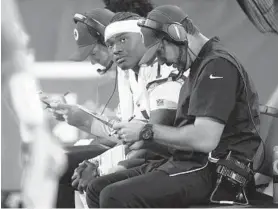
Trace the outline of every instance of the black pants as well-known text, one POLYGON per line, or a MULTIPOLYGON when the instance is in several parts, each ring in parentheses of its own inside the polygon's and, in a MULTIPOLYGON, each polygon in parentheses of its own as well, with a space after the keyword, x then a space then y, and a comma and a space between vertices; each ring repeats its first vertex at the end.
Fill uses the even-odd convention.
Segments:
POLYGON ((101 154, 107 150, 108 148, 101 145, 87 145, 85 146, 76 146, 66 147, 68 162, 68 166, 67 170, 60 179, 59 184, 56 207, 59 208, 75 208, 74 193, 74 189, 71 185, 71 178, 73 174, 75 168, 77 168, 79 163, 83 161, 84 160, 92 158, 97 156, 101 154))
POLYGON ((100 177, 92 181, 88 186, 86 193, 87 204, 91 208, 109 208, 138 207, 146 207, 150 208, 163 207, 171 208, 176 207, 186 207, 192 204, 199 204, 207 202, 213 185, 212 174, 212 170, 210 166, 208 166, 201 170, 194 172, 174 176, 170 176, 166 172, 154 169, 141 169, 147 166, 145 165, 100 177))

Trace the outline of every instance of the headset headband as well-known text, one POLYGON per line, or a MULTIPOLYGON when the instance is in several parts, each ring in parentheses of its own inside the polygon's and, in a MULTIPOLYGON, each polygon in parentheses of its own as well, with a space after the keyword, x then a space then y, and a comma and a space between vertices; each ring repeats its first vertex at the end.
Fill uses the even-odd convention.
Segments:
POLYGON ((80 22, 88 26, 89 26, 95 30, 96 30, 97 34, 100 35, 100 33, 103 37, 104 34, 105 26, 100 22, 92 18, 89 18, 82 14, 77 13, 75 14, 73 19, 75 23, 80 22))
POLYGON ((168 23, 162 23, 149 19, 140 19, 138 22, 138 26, 147 28, 158 31, 166 33, 173 41, 177 42, 182 43, 187 41, 187 34, 182 24, 178 22, 168 23))
POLYGON ((153 20, 149 19, 140 19, 138 22, 138 24, 140 27, 144 27, 149 28, 155 30, 162 31, 166 33, 167 33, 167 29, 170 24, 163 24, 153 20))

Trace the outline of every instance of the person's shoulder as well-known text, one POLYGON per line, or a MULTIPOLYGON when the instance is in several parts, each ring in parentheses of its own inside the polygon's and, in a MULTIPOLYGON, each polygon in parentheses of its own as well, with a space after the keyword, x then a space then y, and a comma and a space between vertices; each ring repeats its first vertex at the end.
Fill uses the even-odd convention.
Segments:
POLYGON ((223 65, 235 67, 233 63, 229 60, 227 58, 221 57, 215 57, 217 58, 210 60, 213 62, 219 65, 223 65))
POLYGON ((167 71, 171 71, 169 72, 173 71, 177 71, 177 68, 175 68, 171 65, 169 66, 165 64, 161 65, 160 64, 161 69, 167 71))
POLYGON ((146 65, 144 64, 140 66, 140 72, 145 72, 150 71, 151 72, 157 69, 158 65, 158 62, 155 62, 150 65, 146 65))
POLYGON ((168 75, 173 74, 178 74, 179 73, 178 69, 172 66, 173 65, 169 66, 165 64, 164 64, 162 65, 161 66, 161 70, 162 74, 168 75))
POLYGON ((207 81, 207 77, 210 80, 220 80, 223 82, 229 80, 229 82, 238 80, 239 74, 239 70, 236 65, 235 65, 229 60, 225 58, 221 57, 217 57, 210 60, 196 73, 194 73, 196 76, 198 81, 202 80, 207 81))
POLYGON ((139 75, 140 77, 145 79, 146 80, 152 80, 153 77, 155 77, 153 76, 157 74, 157 69, 158 65, 157 65, 158 63, 156 62, 151 65, 141 65, 140 68, 139 75))
POLYGON ((146 66, 142 65, 140 69, 140 73, 146 78, 157 78, 155 77, 163 78, 167 78, 171 73, 175 73, 178 74, 178 70, 172 66, 168 66, 165 64, 161 65, 160 66, 158 62, 154 62, 152 65, 146 66))
POLYGON ((217 57, 215 58, 210 60, 205 64, 204 69, 207 70, 218 71, 227 72, 237 72, 238 70, 238 68, 234 63, 227 59, 223 57, 217 57))

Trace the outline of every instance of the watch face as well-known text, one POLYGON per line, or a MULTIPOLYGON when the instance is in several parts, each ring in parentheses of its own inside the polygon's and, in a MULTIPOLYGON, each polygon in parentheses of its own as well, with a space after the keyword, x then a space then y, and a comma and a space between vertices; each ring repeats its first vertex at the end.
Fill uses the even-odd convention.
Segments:
POLYGON ((150 139, 152 136, 152 131, 148 129, 146 130, 145 130, 142 136, 144 139, 150 139))

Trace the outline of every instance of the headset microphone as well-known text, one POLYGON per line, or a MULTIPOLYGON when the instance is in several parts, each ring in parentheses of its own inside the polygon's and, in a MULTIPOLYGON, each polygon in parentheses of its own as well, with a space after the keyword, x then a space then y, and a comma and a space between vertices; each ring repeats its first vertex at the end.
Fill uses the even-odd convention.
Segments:
POLYGON ((106 68, 102 69, 98 68, 100 69, 97 69, 97 72, 102 75, 104 74, 109 70, 110 70, 114 62, 112 61, 110 61, 110 62, 106 68))

